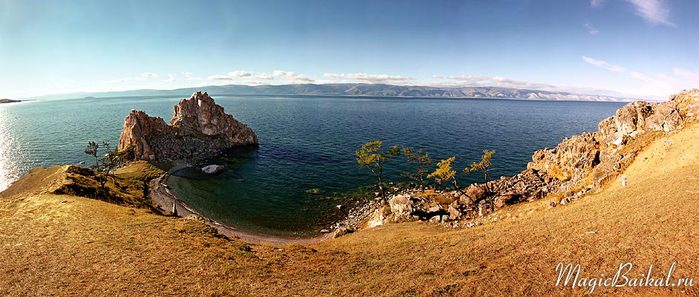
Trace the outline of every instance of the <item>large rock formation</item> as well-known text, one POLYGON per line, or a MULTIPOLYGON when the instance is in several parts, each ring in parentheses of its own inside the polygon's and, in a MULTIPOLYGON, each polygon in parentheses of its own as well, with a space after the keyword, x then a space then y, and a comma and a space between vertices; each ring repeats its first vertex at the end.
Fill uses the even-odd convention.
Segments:
POLYGON ((123 130, 121 134, 118 149, 121 151, 132 150, 135 159, 148 160, 198 160, 215 156, 226 149, 238 146, 258 145, 256 134, 249 127, 224 112, 224 108, 216 104, 212 98, 206 93, 197 92, 188 99, 182 99, 174 108, 174 114, 168 126, 162 118, 148 116, 145 112, 133 110, 125 119, 123 130))
MULTIPOLYGON (((586 193, 598 190, 607 182, 614 179, 625 170, 647 143, 666 133, 672 133, 693 122, 699 122, 699 88, 671 96, 669 100, 661 103, 633 102, 621 108, 612 116, 600 122, 597 131, 573 136, 564 140, 554 148, 546 148, 535 152, 526 169, 519 174, 482 184, 471 184, 463 193, 456 191, 440 193, 437 199, 418 191, 406 191, 390 198, 384 210, 375 212, 382 214, 380 221, 398 221, 416 219, 443 221, 451 221, 476 218, 506 205, 526 201, 531 201, 545 197, 559 197, 558 203, 564 204, 581 197, 586 193)), ((374 215, 374 226, 377 220, 374 215)))

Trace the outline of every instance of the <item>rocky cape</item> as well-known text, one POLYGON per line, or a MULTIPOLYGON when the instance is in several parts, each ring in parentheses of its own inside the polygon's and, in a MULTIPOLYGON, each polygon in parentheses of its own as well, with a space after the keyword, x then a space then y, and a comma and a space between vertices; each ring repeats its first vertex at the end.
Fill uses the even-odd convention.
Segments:
POLYGON ((415 189, 401 191, 389 197, 387 203, 378 204, 367 216, 368 226, 372 227, 391 222, 418 220, 426 220, 457 225, 464 224, 468 226, 478 224, 477 219, 507 205, 536 200, 546 197, 551 199, 550 207, 569 203, 574 200, 581 198, 584 194, 601 190, 604 185, 618 178, 625 187, 625 180, 621 174, 630 164, 647 143, 665 134, 676 132, 691 123, 699 121, 699 89, 694 89, 671 96, 666 102, 652 103, 637 101, 620 108, 614 115, 600 122, 597 131, 573 136, 564 140, 554 148, 546 148, 535 152, 525 170, 515 176, 507 177, 481 184, 472 184, 463 191, 447 191, 415 189))
POLYGON ((169 124, 159 117, 151 117, 142 111, 132 110, 130 114, 125 117, 123 129, 119 142, 118 151, 132 151, 134 159, 151 161, 200 160, 216 156, 223 151, 234 147, 258 145, 258 139, 253 130, 230 115, 224 112, 224 108, 216 104, 213 99, 206 93, 196 92, 188 99, 182 99, 174 108, 174 114, 169 124))
POLYGON ((7 99, 0 99, 0 104, 9 103, 15 103, 22 102, 21 100, 7 99))

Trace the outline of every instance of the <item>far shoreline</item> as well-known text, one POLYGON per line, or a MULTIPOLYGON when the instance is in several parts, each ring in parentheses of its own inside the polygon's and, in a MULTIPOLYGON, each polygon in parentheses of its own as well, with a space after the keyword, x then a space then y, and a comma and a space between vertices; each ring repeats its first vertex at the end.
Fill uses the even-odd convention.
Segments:
MULTIPOLYGON (((291 94, 257 94, 235 93, 217 93, 213 92, 208 95, 215 96, 238 97, 271 97, 294 98, 326 98, 349 99, 384 99, 407 100, 437 100, 460 101, 469 101, 473 100, 490 101, 495 100, 514 101, 537 102, 578 102, 601 103, 622 103, 624 104, 636 101, 635 99, 621 100, 591 100, 581 99, 577 100, 573 99, 536 99, 520 98, 498 97, 457 97, 435 96, 384 96, 362 95, 343 95, 291 94)), ((165 98, 185 98, 190 95, 182 93, 182 94, 144 95, 106 96, 97 96, 75 97, 71 96, 63 98, 39 99, 30 99, 33 101, 52 101, 75 100, 115 99, 130 98, 150 99, 165 98)), ((640 101, 655 102, 662 102, 666 100, 657 100, 643 99, 640 101)), ((26 102, 31 100, 22 100, 26 102)))
POLYGON ((0 99, 0 104, 3 104, 18 103, 26 101, 24 100, 8 99, 0 99))

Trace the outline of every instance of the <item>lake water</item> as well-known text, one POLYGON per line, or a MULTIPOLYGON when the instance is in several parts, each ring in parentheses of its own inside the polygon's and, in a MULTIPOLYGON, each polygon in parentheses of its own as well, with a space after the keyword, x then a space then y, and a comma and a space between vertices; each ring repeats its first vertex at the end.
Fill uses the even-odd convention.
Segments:
MULTIPOLYGON (((330 219, 339 213, 335 206, 346 202, 335 194, 355 191, 373 181, 370 171, 356 167, 354 152, 361 144, 369 140, 380 139, 387 145, 408 145, 427 150, 436 159, 456 155, 458 168, 477 160, 484 149, 496 149, 492 172, 493 176, 512 175, 524 169, 535 149, 553 146, 566 137, 585 131, 594 131, 599 121, 613 114, 623 103, 487 100, 408 99, 390 98, 260 97, 220 96, 212 96, 230 114, 249 125, 258 135, 260 142, 259 150, 216 161, 227 166, 228 170, 219 176, 203 178, 190 174, 172 179, 171 184, 175 193, 207 216, 239 228, 280 235, 308 235, 326 227, 330 219), (320 194, 309 193, 309 189, 320 189, 320 194)), ((89 140, 106 140, 116 146, 124 117, 133 108, 170 120, 173 106, 181 97, 162 98, 114 98, 43 101, 0 105, 0 189, 4 189, 14 180, 34 167, 90 161, 82 151, 89 140)), ((461 178, 464 185, 475 180, 461 178)), ((388 171, 395 178, 398 171, 388 171)))

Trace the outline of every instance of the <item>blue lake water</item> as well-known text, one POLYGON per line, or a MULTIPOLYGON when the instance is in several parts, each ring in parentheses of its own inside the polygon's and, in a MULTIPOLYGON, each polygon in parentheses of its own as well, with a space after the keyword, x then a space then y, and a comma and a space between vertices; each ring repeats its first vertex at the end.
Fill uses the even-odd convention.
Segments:
MULTIPOLYGON (((175 177, 172 181, 173 190, 190 204, 209 217, 240 228, 273 234, 311 234, 327 226, 329 219, 338 213, 336 205, 346 202, 332 194, 351 192, 374 181, 369 172, 356 166, 353 153, 361 144, 369 140, 380 139, 387 145, 408 145, 427 150, 435 159, 457 155, 457 166, 461 167, 478 159, 483 149, 496 149, 492 172, 493 176, 512 175, 524 169, 535 149, 553 146, 566 137, 585 131, 594 131, 599 121, 613 114, 623 103, 497 100, 295 97, 245 97, 220 95, 212 97, 231 114, 249 125, 258 135, 261 145, 256 152, 220 160, 229 169, 220 176, 209 178, 175 177), (319 188, 321 194, 310 194, 307 190, 319 188)), ((173 106, 181 97, 162 98, 108 98, 43 101, 0 105, 0 189, 4 189, 14 180, 34 167, 90 161, 82 151, 89 140, 105 140, 116 145, 124 117, 132 109, 144 110, 149 114, 170 120, 173 106)), ((475 180, 462 178, 464 184, 475 180)))

